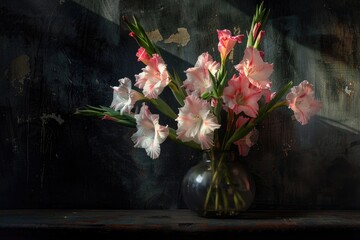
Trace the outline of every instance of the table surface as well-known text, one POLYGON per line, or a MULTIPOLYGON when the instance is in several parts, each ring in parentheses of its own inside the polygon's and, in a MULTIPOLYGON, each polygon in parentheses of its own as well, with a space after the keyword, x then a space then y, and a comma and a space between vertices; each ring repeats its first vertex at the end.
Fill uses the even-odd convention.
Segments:
POLYGON ((11 239, 46 239, 50 237, 54 239, 69 239, 81 236, 96 236, 100 239, 114 239, 120 236, 142 236, 149 238, 167 237, 165 239, 196 239, 229 236, 235 237, 242 236, 246 239, 259 239, 263 237, 278 237, 278 239, 300 239, 309 234, 320 234, 328 239, 349 239, 360 239, 360 211, 259 211, 251 211, 245 212, 236 219, 225 219, 203 218, 188 210, 99 210, 31 209, 17 210, 0 210, 0 237, 7 237, 11 239))

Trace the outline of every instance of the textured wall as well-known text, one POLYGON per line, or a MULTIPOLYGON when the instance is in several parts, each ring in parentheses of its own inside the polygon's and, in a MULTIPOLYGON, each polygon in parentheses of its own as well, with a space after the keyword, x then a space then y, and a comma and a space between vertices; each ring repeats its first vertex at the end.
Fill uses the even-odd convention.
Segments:
MULTIPOLYGON (((196 153, 167 141, 163 144, 161 158, 155 161, 148 158, 142 149, 134 149, 129 138, 135 131, 109 122, 73 116, 75 109, 85 105, 110 105, 112 98, 111 85, 117 85, 117 79, 127 76, 134 81, 134 75, 141 71, 142 65, 136 61, 137 46, 120 20, 121 15, 136 15, 162 51, 166 62, 184 76, 182 71, 194 64, 198 55, 205 51, 217 57, 217 40, 216 29, 226 28, 244 33, 249 28, 255 2, 250 0, 170 1, 61 0, 1 0, 0 8, 0 208, 173 208, 184 207, 180 193, 181 180, 186 171, 197 162, 196 153)), ((290 79, 297 83, 305 79, 315 84, 317 97, 323 101, 324 108, 307 126, 300 126, 286 109, 274 114, 259 127, 261 138, 245 160, 256 178, 257 193, 253 208, 318 208, 351 209, 360 208, 360 104, 359 85, 360 3, 355 0, 306 1, 268 0, 264 4, 272 10, 263 46, 266 60, 276 65, 272 78, 274 91, 290 79)), ((233 63, 239 62, 245 43, 232 55, 233 63)), ((164 97, 176 110, 176 105, 166 92, 164 97)))

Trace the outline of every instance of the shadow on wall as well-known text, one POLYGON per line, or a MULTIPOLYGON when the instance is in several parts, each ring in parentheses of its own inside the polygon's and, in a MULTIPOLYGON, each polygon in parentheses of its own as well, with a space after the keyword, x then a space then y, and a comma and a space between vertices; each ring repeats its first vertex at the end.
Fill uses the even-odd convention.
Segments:
MULTIPOLYGON (((87 104, 96 105, 110 105, 112 98, 112 91, 109 86, 117 84, 117 78, 128 76, 133 79, 134 74, 139 73, 142 65, 136 61, 137 44, 117 25, 97 15, 70 1, 61 4, 45 1, 34 1, 32 5, 27 1, 7 2, 0 3, 1 19, 1 37, 3 57, 0 61, 0 68, 8 74, 1 77, 0 120, 1 125, 0 138, 1 146, 0 191, 5 197, 0 199, 0 208, 163 208, 176 207, 179 203, 179 184, 186 170, 195 162, 193 152, 166 142, 161 158, 155 162, 145 156, 142 149, 134 149, 130 137, 135 131, 115 124, 94 119, 83 119, 73 115, 76 109, 87 104), (28 69, 22 78, 18 78, 19 68, 24 65, 28 69), (176 156, 174 160, 168 161, 169 156, 176 156), (23 61, 15 61, 20 56, 23 61)), ((164 50, 164 57, 168 59, 170 64, 187 68, 189 64, 164 50)))
POLYGON ((253 173, 255 177, 257 189, 256 198, 252 208, 259 209, 276 208, 287 209, 291 208, 302 209, 359 209, 358 202, 353 200, 360 198, 359 184, 360 164, 358 160, 360 151, 359 134, 351 129, 340 127, 340 123, 335 124, 339 127, 334 127, 334 123, 329 124, 327 119, 320 116, 314 117, 308 125, 301 126, 290 117, 288 112, 279 117, 272 116, 259 127, 261 133, 259 141, 250 152, 246 162, 253 173))

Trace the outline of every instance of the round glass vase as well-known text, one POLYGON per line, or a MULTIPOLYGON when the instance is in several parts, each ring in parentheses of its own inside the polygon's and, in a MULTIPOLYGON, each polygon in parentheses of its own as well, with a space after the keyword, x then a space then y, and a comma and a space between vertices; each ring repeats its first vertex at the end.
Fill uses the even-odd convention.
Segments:
POLYGON ((241 163, 237 157, 238 153, 233 151, 215 152, 206 151, 203 154, 201 162, 190 169, 183 178, 182 185, 182 195, 185 203, 189 209, 195 212, 200 216, 205 217, 236 217, 249 208, 253 201, 255 193, 255 186, 254 181, 251 175, 241 163))

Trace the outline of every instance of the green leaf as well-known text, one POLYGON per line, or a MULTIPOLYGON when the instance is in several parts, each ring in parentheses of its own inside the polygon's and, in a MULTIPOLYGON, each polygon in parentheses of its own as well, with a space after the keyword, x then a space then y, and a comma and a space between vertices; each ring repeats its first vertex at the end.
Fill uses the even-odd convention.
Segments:
POLYGON ((201 94, 200 98, 201 96, 201 99, 205 100, 209 100, 211 97, 211 93, 209 92, 203 92, 205 93, 201 94))
POLYGON ((125 126, 130 127, 136 127, 136 121, 134 117, 128 114, 121 115, 120 112, 114 110, 114 109, 102 106, 98 107, 87 105, 85 109, 81 109, 76 111, 75 113, 76 115, 80 115, 88 117, 96 117, 102 119, 106 116, 110 117, 113 121, 125 126))
POLYGON ((212 81, 213 89, 212 91, 214 96, 216 97, 214 98, 219 98, 218 91, 218 85, 216 81, 215 77, 210 71, 209 69, 208 71, 209 75, 212 81))
POLYGON ((168 85, 170 89, 171 89, 174 96, 178 102, 181 106, 184 106, 184 101, 185 97, 182 93, 182 92, 176 85, 172 80, 168 85))
POLYGON ((185 142, 184 142, 177 138, 177 136, 176 131, 172 128, 168 127, 169 131, 169 133, 168 138, 176 143, 184 145, 192 148, 196 150, 201 150, 201 146, 193 141, 185 142))
POLYGON ((86 110, 78 110, 74 113, 77 115, 90 116, 102 117, 103 115, 103 113, 101 112, 89 109, 84 109, 86 110))
POLYGON ((177 115, 168 104, 159 97, 156 99, 149 99, 150 102, 160 111, 167 116, 173 119, 176 119, 177 117, 177 115))

